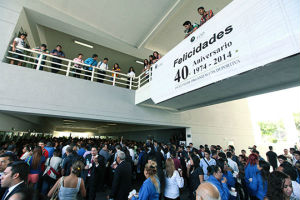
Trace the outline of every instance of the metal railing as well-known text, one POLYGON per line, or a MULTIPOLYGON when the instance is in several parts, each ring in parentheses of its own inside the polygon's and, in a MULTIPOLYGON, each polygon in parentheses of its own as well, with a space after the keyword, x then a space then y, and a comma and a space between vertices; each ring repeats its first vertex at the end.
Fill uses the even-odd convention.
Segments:
POLYGON ((110 70, 106 70, 93 66, 82 63, 75 62, 72 60, 66 58, 62 58, 49 54, 25 48, 20 47, 16 47, 17 50, 25 51, 23 53, 19 53, 11 50, 8 51, 8 56, 6 56, 7 59, 19 62, 25 63, 35 70, 40 70, 47 71, 77 78, 83 78, 90 81, 103 83, 121 87, 126 87, 129 89, 134 90, 139 88, 148 83, 151 79, 151 69, 143 72, 138 76, 134 77, 131 77, 126 74, 110 70), (18 56, 23 57, 23 59, 15 58, 18 56), (53 59, 61 61, 59 62, 53 61, 53 59), (51 60, 46 59, 51 57, 51 60))

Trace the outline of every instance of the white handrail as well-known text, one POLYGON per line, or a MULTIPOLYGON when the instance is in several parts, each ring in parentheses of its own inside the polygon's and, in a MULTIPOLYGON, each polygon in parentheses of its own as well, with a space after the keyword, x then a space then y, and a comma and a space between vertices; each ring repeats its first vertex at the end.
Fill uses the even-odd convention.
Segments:
POLYGON ((72 60, 66 58, 62 58, 49 54, 21 47, 16 47, 16 49, 22 50, 31 53, 39 55, 36 57, 31 54, 29 55, 12 51, 8 51, 8 53, 17 55, 22 56, 35 61, 31 62, 29 60, 25 60, 14 58, 15 57, 6 56, 6 58, 20 62, 22 62, 36 66, 36 70, 40 70, 40 67, 44 67, 53 70, 61 71, 66 73, 65 76, 76 76, 74 75, 91 78, 91 81, 98 80, 106 81, 107 82, 111 82, 114 87, 117 84, 126 85, 131 89, 136 88, 140 88, 146 81, 143 79, 147 79, 150 77, 146 73, 151 70, 146 70, 142 72, 139 76, 133 77, 129 76, 129 75, 114 71, 111 70, 101 69, 95 66, 92 66, 84 63, 76 62, 72 60), (61 63, 53 62, 52 60, 48 60, 44 57, 54 58, 62 61, 62 62, 61 63), (52 64, 55 64, 61 66, 58 68, 54 67, 52 64), (41 63, 50 63, 51 66, 41 63), (76 67, 75 64, 81 67, 80 68, 76 67), (63 62, 67 62, 67 65, 62 63, 63 62), (124 80, 126 84, 122 83, 124 80), (77 70, 80 70, 79 74, 77 70), (99 73, 104 72, 106 73, 99 73))

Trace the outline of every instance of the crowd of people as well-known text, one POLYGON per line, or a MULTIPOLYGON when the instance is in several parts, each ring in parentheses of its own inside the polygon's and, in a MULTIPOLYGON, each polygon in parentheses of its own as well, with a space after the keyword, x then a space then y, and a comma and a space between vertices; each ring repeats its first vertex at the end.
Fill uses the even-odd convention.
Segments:
POLYGON ((211 10, 206 11, 204 8, 205 7, 199 7, 197 10, 199 14, 201 17, 199 25, 198 23, 196 23, 192 24, 191 21, 185 21, 183 24, 183 25, 185 28, 185 38, 186 38, 199 28, 201 26, 214 16, 213 11, 211 10))
POLYGON ((300 152, 294 148, 285 149, 283 154, 278 156, 271 146, 266 154, 267 161, 262 158, 255 145, 250 149, 249 156, 244 149, 238 156, 233 145, 225 149, 218 145, 200 145, 198 150, 192 143, 188 145, 181 145, 177 142, 167 143, 162 143, 149 139, 144 142, 131 141, 127 140, 97 139, 63 138, 42 138, 34 137, 29 139, 15 140, 8 142, 2 143, 0 155, 0 170, 1 180, 0 197, 5 200, 20 199, 41 199, 57 197, 61 199, 77 199, 78 196, 90 200, 96 199, 96 193, 107 193, 107 199, 121 200, 130 199, 158 199, 219 199, 223 200, 232 199, 248 200, 265 199, 273 200, 300 199, 300 152))
MULTIPOLYGON (((91 80, 91 78, 93 67, 98 69, 97 82, 103 83, 105 79, 109 79, 106 75, 106 71, 104 70, 109 70, 108 61, 110 60, 107 58, 103 58, 103 60, 99 60, 98 54, 94 54, 90 57, 84 60, 84 55, 80 52, 77 57, 73 59, 73 67, 70 73, 73 73, 73 77, 80 78, 84 73, 84 79, 91 80), (87 65, 81 65, 85 63, 87 65)), ((51 57, 51 73, 58 73, 62 66, 62 59, 60 58, 65 58, 65 54, 62 50, 62 46, 58 44, 54 50, 49 51, 46 44, 41 44, 41 45, 32 49, 32 50, 43 53, 44 55, 38 54, 34 61, 37 66, 40 56, 42 56, 42 60, 40 64, 39 70, 44 70, 44 66, 46 65, 47 54, 51 55, 56 57, 51 57)), ((24 54, 26 53, 22 48, 30 48, 30 46, 25 42, 27 37, 27 33, 20 33, 19 37, 17 37, 13 40, 12 47, 12 51, 16 53, 11 56, 15 59, 10 59, 10 64, 16 64, 22 67, 22 62, 24 59, 24 54)), ((147 59, 144 60, 144 67, 142 72, 145 72, 145 76, 149 77, 149 72, 151 65, 157 62, 162 56, 155 50, 152 55, 149 55, 149 60, 147 59)), ((122 71, 118 63, 114 63, 110 70, 114 72, 111 75, 111 77, 119 77, 119 73, 122 71)), ((130 79, 134 78, 136 75, 134 68, 131 66, 127 73, 129 83, 130 79)))

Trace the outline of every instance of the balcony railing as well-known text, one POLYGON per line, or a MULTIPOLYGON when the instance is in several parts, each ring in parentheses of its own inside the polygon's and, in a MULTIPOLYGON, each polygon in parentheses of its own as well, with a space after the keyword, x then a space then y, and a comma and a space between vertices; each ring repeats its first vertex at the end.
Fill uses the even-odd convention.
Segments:
POLYGON ((12 60, 16 62, 20 62, 24 63, 31 68, 37 70, 43 69, 44 71, 56 71, 56 73, 72 77, 83 78, 90 81, 94 82, 98 82, 120 87, 125 87, 132 90, 136 90, 146 84, 151 80, 151 70, 147 70, 135 77, 131 77, 126 74, 114 71, 101 69, 97 67, 88 65, 83 63, 79 63, 69 59, 59 57, 45 53, 25 48, 20 47, 16 47, 16 49, 22 50, 25 52, 21 54, 11 50, 8 51, 8 56, 6 56, 7 59, 12 60), (47 58, 54 58, 62 61, 60 63, 54 62, 50 60, 47 60, 47 58), (19 59, 14 57, 14 55, 23 56, 25 59, 19 59), (81 68, 74 66, 74 64, 79 65, 81 68), (56 67, 52 66, 52 64, 59 66, 60 67, 56 67), (92 71, 87 69, 92 68, 92 71), (44 69, 49 69, 45 70, 44 69))

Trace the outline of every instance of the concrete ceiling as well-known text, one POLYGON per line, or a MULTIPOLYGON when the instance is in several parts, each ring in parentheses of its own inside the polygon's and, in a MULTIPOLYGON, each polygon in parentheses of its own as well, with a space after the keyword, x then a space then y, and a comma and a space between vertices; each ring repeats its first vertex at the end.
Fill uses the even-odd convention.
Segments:
MULTIPOLYGON (((63 118, 52 116, 33 115, 31 114, 11 112, 4 112, 0 111, 0 120, 3 120, 9 117, 9 125, 14 128, 15 131, 22 131, 27 132, 28 130, 44 133, 50 133, 54 131, 59 131, 66 132, 64 131, 73 132, 90 132, 98 134, 130 132, 140 131, 157 130, 180 128, 181 127, 165 126, 152 126, 140 124, 121 123, 117 122, 107 121, 97 121, 77 119, 63 118), (23 122, 26 122, 27 124, 31 124, 31 126, 22 127, 23 122)), ((10 128, 5 131, 11 131, 11 128, 10 128)))
POLYGON ((197 22, 201 19, 197 12, 197 7, 202 6, 208 9, 212 9, 216 13, 227 5, 232 0, 225 0, 221 1, 215 0, 205 0, 200 2, 193 0, 118 0, 113 1, 109 0, 90 0, 86 1, 78 0, 54 0, 50 1, 46 0, 39 0, 35 1, 29 0, 25 0, 24 6, 29 17, 33 22, 58 31, 63 32, 90 42, 131 55, 140 59, 147 58, 155 50, 165 54, 184 38, 182 23, 187 20, 197 22))

